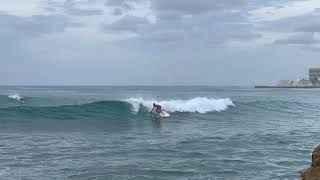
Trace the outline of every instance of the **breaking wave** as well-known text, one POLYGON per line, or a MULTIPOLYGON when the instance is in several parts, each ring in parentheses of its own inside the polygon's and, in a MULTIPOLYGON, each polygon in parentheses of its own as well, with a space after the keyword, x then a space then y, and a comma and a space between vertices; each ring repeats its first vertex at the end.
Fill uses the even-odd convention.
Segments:
MULTIPOLYGON (((203 97, 200 97, 187 100, 169 100, 165 101, 145 100, 142 98, 132 98, 120 101, 119 100, 113 101, 102 101, 89 103, 78 105, 47 106, 32 106, 32 102, 28 105, 21 105, 17 106, 5 107, 0 108, 0 112, 3 116, 1 118, 5 119, 9 117, 45 118, 52 119, 74 119, 91 118, 96 119, 128 117, 138 115, 148 114, 152 107, 153 102, 160 103, 164 111, 173 112, 180 112, 203 113, 226 110, 230 106, 234 106, 233 102, 229 99, 212 99, 203 97)), ((19 95, 13 95, 9 98, 17 98, 19 95)))
POLYGON ((149 100, 145 100, 142 98, 130 98, 125 100, 125 102, 127 102, 131 104, 133 108, 133 111, 137 112, 139 111, 141 106, 142 106, 151 110, 152 109, 152 105, 154 102, 161 105, 163 109, 163 110, 171 112, 185 112, 202 113, 206 113, 216 111, 222 111, 226 110, 229 106, 235 106, 233 102, 228 98, 224 99, 217 99, 202 97, 197 97, 192 99, 186 100, 167 100, 163 101, 149 100))
POLYGON ((7 96, 12 99, 18 99, 23 98, 18 94, 14 94, 7 96))

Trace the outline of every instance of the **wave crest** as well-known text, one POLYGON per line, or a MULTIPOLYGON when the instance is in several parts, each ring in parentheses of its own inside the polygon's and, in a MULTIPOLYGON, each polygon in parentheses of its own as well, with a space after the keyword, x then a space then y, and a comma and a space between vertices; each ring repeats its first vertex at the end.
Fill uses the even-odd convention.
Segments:
POLYGON ((174 112, 187 112, 202 113, 206 113, 216 111, 222 111, 226 110, 229 106, 235 106, 231 99, 228 98, 224 99, 216 99, 204 97, 197 97, 192 99, 186 100, 169 100, 165 101, 149 100, 145 100, 142 98, 130 98, 123 101, 130 103, 133 107, 133 111, 137 112, 139 111, 141 106, 146 107, 146 108, 151 110, 152 109, 152 105, 154 102, 161 105, 162 107, 165 111, 174 112))

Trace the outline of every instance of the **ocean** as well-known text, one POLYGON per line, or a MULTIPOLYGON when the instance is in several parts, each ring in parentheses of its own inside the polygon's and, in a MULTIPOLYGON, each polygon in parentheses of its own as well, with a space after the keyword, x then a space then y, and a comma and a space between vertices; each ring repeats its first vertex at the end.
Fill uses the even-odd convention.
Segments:
POLYGON ((35 87, 31 86, 0 86, 0 179, 22 179, 26 180, 35 179, 47 180, 56 179, 70 179, 151 180, 198 180, 279 179, 299 179, 299 171, 309 166, 313 149, 319 144, 320 130, 320 89, 255 89, 251 87, 230 87, 182 86, 172 87, 126 86, 119 87, 103 86, 82 86, 78 87, 68 86, 35 87), (159 103, 172 116, 163 119, 155 114, 150 114, 153 102, 159 103), (25 97, 25 102, 21 104, 15 101, 16 96, 25 97))

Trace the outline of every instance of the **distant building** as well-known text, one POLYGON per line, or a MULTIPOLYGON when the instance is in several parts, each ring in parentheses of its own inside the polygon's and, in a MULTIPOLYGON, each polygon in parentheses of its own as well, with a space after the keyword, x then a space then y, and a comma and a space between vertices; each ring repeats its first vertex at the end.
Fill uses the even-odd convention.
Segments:
POLYGON ((310 81, 305 79, 299 79, 295 80, 285 80, 279 81, 278 86, 281 87, 312 87, 313 85, 314 84, 310 81))
POLYGON ((310 68, 309 71, 309 80, 305 79, 287 80, 283 80, 279 81, 278 85, 274 86, 255 86, 255 88, 320 88, 320 68, 310 68))
POLYGON ((318 84, 320 81, 320 68, 310 68, 309 71, 309 80, 314 84, 318 84))

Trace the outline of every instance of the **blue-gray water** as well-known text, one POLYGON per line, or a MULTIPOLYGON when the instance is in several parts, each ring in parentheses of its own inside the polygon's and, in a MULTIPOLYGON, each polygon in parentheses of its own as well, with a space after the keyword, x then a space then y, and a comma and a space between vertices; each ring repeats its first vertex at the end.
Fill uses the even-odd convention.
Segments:
POLYGON ((149 179, 177 180, 233 179, 299 179, 298 171, 308 166, 310 162, 310 153, 319 142, 320 129, 320 90, 270 89, 266 90, 240 87, 0 87, 0 179, 115 179, 119 180, 134 179, 140 180, 149 179), (161 119, 155 115, 150 115, 148 104, 154 101, 162 103, 163 109, 170 112, 171 118, 161 119), (18 94, 25 97, 25 103, 20 104, 8 96, 18 94))

